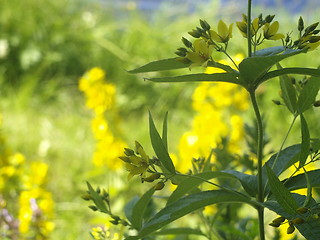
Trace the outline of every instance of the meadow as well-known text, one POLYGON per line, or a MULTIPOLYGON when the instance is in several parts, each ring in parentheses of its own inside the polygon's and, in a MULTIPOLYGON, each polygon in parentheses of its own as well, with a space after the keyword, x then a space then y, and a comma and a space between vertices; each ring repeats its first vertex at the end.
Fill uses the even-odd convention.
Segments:
MULTIPOLYGON (((181 171, 187 172, 191 165, 190 156, 197 158, 207 153, 212 145, 212 138, 216 144, 228 135, 232 138, 221 150, 221 154, 225 151, 237 154, 242 151, 245 139, 252 137, 250 130, 254 129, 253 112, 248 110, 248 96, 237 88, 227 85, 194 83, 160 84, 144 81, 145 77, 161 76, 162 73, 130 74, 126 71, 151 61, 171 56, 181 44, 181 36, 187 36, 187 32, 198 24, 199 18, 205 19, 213 25, 222 17, 230 22, 242 17, 229 17, 239 10, 233 5, 222 11, 222 4, 215 0, 208 6, 198 8, 190 12, 187 7, 176 11, 165 7, 148 14, 139 12, 133 1, 116 7, 95 1, 42 1, 35 0, 23 1, 13 0, 2 2, 0 20, 0 108, 1 112, 0 201, 0 239, 93 239, 90 235, 92 228, 110 222, 105 215, 92 212, 82 197, 86 192, 86 181, 106 189, 110 195, 114 212, 120 213, 128 200, 150 188, 133 177, 130 181, 119 157, 123 155, 123 147, 134 147, 135 141, 140 142, 148 153, 152 155, 148 129, 148 110, 152 112, 154 120, 159 124, 168 110, 170 151, 181 171), (205 106, 205 98, 213 101, 210 106, 205 106), (214 125, 217 130, 211 131, 209 125, 214 125), (201 139, 195 146, 196 139, 201 139)), ((272 144, 266 145, 265 151, 274 152, 287 129, 283 129, 281 123, 290 123, 291 117, 271 100, 280 100, 278 80, 274 79, 268 86, 262 85, 259 91, 259 105, 268 110, 262 114, 266 121, 267 138, 273 138, 272 144)), ((302 55, 283 61, 282 65, 320 67, 319 49, 307 55, 302 55)), ((283 23, 280 27, 282 33, 296 26, 296 20, 303 12, 292 14, 278 8, 276 18, 283 23)), ((319 108, 314 108, 305 114, 312 128, 311 137, 320 138, 319 108)), ((245 41, 236 44, 232 54, 243 58, 245 45, 245 41)), ((293 143, 300 138, 299 126, 294 126, 287 144, 293 143)), ((307 9, 306 21, 310 23, 320 20, 307 9)), ((244 160, 238 164, 249 171, 254 171, 253 165, 244 160)), ((263 14, 273 14, 274 9, 263 9, 263 14)), ((218 168, 228 167, 227 163, 217 163, 218 168)), ((234 29, 234 40, 241 34, 234 29)), ((112 231, 120 232, 124 230, 119 226, 112 231)), ((253 14, 259 13, 262 8, 256 7, 253 14)), ((178 70, 175 72, 187 72, 190 70, 178 70)), ((257 233, 252 229, 251 236, 257 233)), ((221 55, 221 61, 227 61, 221 55)), ((168 71, 167 76, 174 74, 168 71)))

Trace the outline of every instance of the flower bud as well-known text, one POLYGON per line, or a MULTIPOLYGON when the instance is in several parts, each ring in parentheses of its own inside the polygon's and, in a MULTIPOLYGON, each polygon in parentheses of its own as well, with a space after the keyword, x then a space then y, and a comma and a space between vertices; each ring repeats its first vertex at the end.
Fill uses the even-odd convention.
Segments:
POLYGON ((100 187, 99 186, 98 188, 97 186, 96 191, 99 195, 101 191, 100 187))
POLYGON ((299 207, 301 208, 296 209, 297 212, 301 214, 303 214, 309 211, 308 208, 304 207, 299 207))
POLYGON ((296 218, 292 220, 292 223, 295 224, 301 224, 305 222, 302 218, 296 218))
POLYGON ((287 234, 292 234, 295 230, 295 226, 294 228, 293 224, 290 224, 288 228, 287 229, 287 234))
POLYGON ((86 201, 87 201, 91 200, 91 196, 88 194, 83 194, 85 195, 81 196, 83 200, 84 199, 86 201))
POLYGON ((320 41, 320 36, 312 36, 309 38, 309 42, 311 43, 314 43, 320 41))
POLYGON ((320 30, 315 30, 311 32, 313 33, 311 34, 315 35, 319 33, 320 33, 320 30))
POLYGON ((271 23, 275 16, 276 15, 267 15, 267 18, 266 16, 265 20, 267 23, 271 23))
POLYGON ((211 27, 210 26, 205 20, 201 20, 200 18, 200 24, 203 29, 203 30, 207 31, 210 30, 211 27))
POLYGON ((152 182, 157 179, 160 178, 161 174, 160 176, 160 173, 155 173, 153 174, 148 177, 141 179, 144 181, 148 182, 152 182))
POLYGON ((278 100, 272 100, 274 104, 279 105, 281 105, 281 102, 278 100))
POLYGON ((182 41, 184 45, 188 48, 191 48, 192 47, 192 43, 188 40, 186 38, 182 37, 182 41))
POLYGON ((315 22, 317 23, 312 24, 305 29, 305 33, 304 34, 305 36, 308 35, 315 30, 319 23, 320 22, 315 22))
POLYGON ((89 205, 91 206, 88 206, 91 210, 96 211, 99 209, 95 206, 93 205, 89 205))
POLYGON ((163 189, 165 185, 164 182, 158 182, 154 187, 155 190, 162 190, 163 189))
POLYGON ((271 226, 277 228, 282 224, 277 222, 276 222, 272 222, 268 224, 271 226))
POLYGON ((277 223, 281 223, 285 221, 285 217, 279 216, 281 217, 278 217, 271 222, 277 223))
POLYGON ((130 156, 134 155, 134 150, 128 148, 124 148, 124 151, 125 155, 130 156))
POLYGON ((193 31, 189 31, 188 34, 195 38, 200 38, 202 35, 202 33, 197 30, 191 30, 193 31))
POLYGON ((314 102, 313 105, 315 107, 320 107, 320 100, 318 100, 314 102))
POLYGON ((301 16, 300 17, 298 21, 298 30, 301 32, 304 28, 304 22, 301 16))

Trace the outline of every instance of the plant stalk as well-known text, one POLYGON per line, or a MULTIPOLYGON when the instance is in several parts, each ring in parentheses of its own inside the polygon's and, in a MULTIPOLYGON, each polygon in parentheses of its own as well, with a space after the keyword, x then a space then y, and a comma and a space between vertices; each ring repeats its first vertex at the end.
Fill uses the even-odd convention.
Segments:
POLYGON ((252 36, 251 29, 251 7, 252 9, 251 4, 252 6, 251 0, 248 0, 247 19, 247 31, 248 53, 248 57, 251 57, 252 55, 252 49, 251 40, 252 36))
MULTIPOLYGON (((259 108, 257 102, 255 93, 255 89, 249 91, 250 96, 253 108, 255 113, 257 124, 258 135, 257 144, 257 151, 258 167, 257 165, 258 173, 257 178, 258 190, 257 201, 263 203, 264 201, 264 191, 262 177, 262 161, 263 155, 262 157, 263 145, 263 129, 262 120, 259 108)), ((264 207, 260 206, 258 208, 257 206, 259 224, 259 228, 260 240, 265 240, 264 218, 264 207)))

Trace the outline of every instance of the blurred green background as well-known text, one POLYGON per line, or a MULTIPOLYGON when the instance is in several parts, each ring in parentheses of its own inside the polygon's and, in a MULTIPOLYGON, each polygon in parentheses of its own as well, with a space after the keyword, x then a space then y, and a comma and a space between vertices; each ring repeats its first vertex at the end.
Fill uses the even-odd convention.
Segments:
MULTIPOLYGON (((49 165, 48 189, 53 193, 56 208, 55 221, 56 227, 51 239, 89 239, 88 233, 93 216, 84 201, 80 197, 85 189, 85 180, 102 185, 121 184, 114 181, 114 174, 94 167, 91 161, 95 143, 91 131, 91 113, 84 105, 85 100, 78 88, 78 79, 89 69, 96 66, 106 70, 106 80, 117 87, 117 100, 116 104, 122 123, 125 141, 131 144, 137 139, 148 146, 147 111, 152 110, 155 119, 161 119, 166 111, 170 112, 169 124, 172 124, 170 135, 172 149, 174 153, 179 137, 188 127, 192 118, 191 95, 197 84, 154 84, 142 79, 155 74, 131 75, 125 71, 141 65, 150 61, 174 56, 175 49, 181 46, 181 36, 188 37, 187 31, 198 26, 199 18, 207 20, 214 28, 221 17, 228 23, 241 20, 241 11, 245 8, 232 4, 225 5, 218 1, 209 1, 196 5, 173 5, 168 1, 152 10, 139 10, 136 3, 132 1, 109 1, 61 0, 52 1, 30 0, 26 1, 14 0, 1 0, 0 29, 0 105, 3 121, 2 130, 12 150, 23 153, 27 159, 41 159, 49 165)), ((260 105, 265 108, 264 114, 268 124, 268 133, 276 143, 280 143, 284 129, 281 125, 290 122, 290 118, 279 108, 272 104, 272 99, 279 99, 277 79, 261 87, 260 105)), ((316 21, 316 10, 307 7, 300 11, 288 12, 285 5, 281 8, 268 8, 256 6, 253 13, 256 17, 261 11, 264 15, 276 13, 276 20, 280 20, 280 31, 285 33, 295 28, 298 17, 305 14, 305 22, 310 24, 316 21)), ((303 55, 284 61, 283 65, 316 67, 320 66, 319 49, 307 55, 303 55)), ((245 53, 246 42, 234 27, 234 37, 230 43, 231 54, 245 53)), ((314 127, 313 136, 319 136, 319 110, 309 111, 310 121, 314 127)), ((223 58, 217 54, 216 59, 223 58)), ((187 73, 189 69, 181 71, 187 73)))

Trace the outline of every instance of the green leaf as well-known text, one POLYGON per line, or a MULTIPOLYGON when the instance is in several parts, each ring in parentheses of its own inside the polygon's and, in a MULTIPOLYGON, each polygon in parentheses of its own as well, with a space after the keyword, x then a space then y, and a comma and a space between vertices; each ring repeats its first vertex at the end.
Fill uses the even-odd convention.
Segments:
MULTIPOLYGON (((308 188, 308 183, 306 178, 305 173, 303 173, 292 177, 293 178, 283 180, 284 183, 285 181, 285 186, 291 191, 306 188, 308 188)), ((320 169, 316 169, 318 170, 307 171, 308 177, 311 187, 314 187, 319 188, 320 186, 320 169)))
MULTIPOLYGON (((292 83, 292 81, 289 77, 288 75, 283 75, 281 76, 280 77, 280 85, 282 93, 282 96, 284 100, 285 104, 291 113, 295 115, 296 110, 297 106, 297 100, 296 91, 292 83)), ((277 62, 277 67, 278 69, 282 69, 281 65, 278 63, 277 62)))
POLYGON ((306 82, 306 83, 301 92, 298 98, 298 113, 300 114, 311 108, 313 103, 314 103, 320 87, 320 78, 312 77, 306 82))
POLYGON ((182 76, 166 77, 154 78, 146 79, 155 82, 200 82, 204 81, 213 82, 227 82, 244 86, 244 84, 240 78, 240 75, 237 73, 217 73, 211 74, 201 73, 197 73, 199 74, 180 75, 182 76))
POLYGON ((148 190, 148 191, 144 193, 142 197, 137 201, 132 210, 132 213, 131 218, 132 218, 131 222, 134 228, 138 230, 140 230, 142 226, 143 221, 144 213, 152 196, 155 191, 154 187, 153 187, 148 190))
POLYGON ((190 63, 188 64, 178 61, 179 58, 170 58, 168 59, 164 59, 147 63, 147 64, 132 70, 128 71, 130 73, 141 73, 158 71, 169 70, 177 69, 186 68, 190 66, 190 63))
POLYGON ((175 173, 175 168, 164 143, 159 134, 155 126, 151 113, 149 111, 149 127, 150 135, 152 146, 155 152, 155 153, 165 169, 170 172, 173 176, 175 173))
POLYGON ((266 172, 266 165, 272 166, 272 168, 276 176, 278 176, 292 165, 299 160, 297 156, 300 152, 301 148, 301 144, 297 144, 288 147, 282 150, 280 153, 276 163, 274 163, 274 162, 277 157, 278 153, 273 154, 263 167, 263 172, 266 172))
POLYGON ((242 61, 239 66, 240 72, 242 78, 251 83, 255 82, 259 85, 261 82, 261 80, 271 67, 278 62, 279 62, 284 59, 301 53, 306 52, 306 50, 297 50, 287 49, 287 50, 282 53, 283 54, 268 56, 256 56, 247 58, 242 61))
POLYGON ((183 177, 185 179, 181 181, 175 190, 170 196, 168 200, 166 205, 172 204, 174 202, 178 200, 186 194, 190 193, 190 192, 201 184, 208 180, 215 178, 230 178, 237 179, 237 178, 230 174, 222 172, 217 171, 215 172, 205 172, 193 175, 183 177))
POLYGON ((304 114, 300 114, 301 126, 301 133, 302 139, 299 164, 300 167, 304 166, 305 163, 310 152, 310 135, 307 123, 303 115, 304 114))
POLYGON ((271 47, 259 50, 254 53, 254 56, 271 56, 276 55, 284 51, 286 49, 282 46, 274 46, 276 47, 271 47))
POLYGON ((218 203, 235 202, 248 203, 246 204, 255 205, 255 202, 237 192, 233 191, 219 190, 212 190, 210 191, 205 191, 189 195, 178 200, 162 209, 149 220, 142 228, 139 232, 137 236, 132 236, 125 239, 128 240, 140 239, 152 233, 174 221, 194 211, 202 208, 206 206, 218 203))
POLYGON ((196 235, 205 236, 205 235, 202 231, 198 229, 186 228, 168 228, 154 233, 151 235, 196 235))
POLYGON ((285 211, 292 214, 296 213, 296 209, 298 208, 298 205, 296 201, 293 197, 290 192, 278 178, 272 170, 267 164, 266 166, 267 174, 271 191, 273 194, 275 198, 285 211))
POLYGON ((244 189, 250 196, 254 197, 256 196, 258 191, 257 184, 257 177, 252 175, 250 175, 240 172, 233 170, 225 170, 222 172, 225 172, 231 174, 237 178, 240 182, 242 185, 244 189))
POLYGON ((109 214, 108 208, 107 207, 101 196, 96 192, 90 184, 91 183, 87 182, 87 186, 89 191, 90 197, 91 195, 92 199, 96 206, 101 212, 109 214))
POLYGON ((303 207, 309 206, 310 202, 311 204, 312 196, 312 187, 308 172, 305 171, 305 169, 304 169, 304 173, 306 178, 307 186, 307 194, 306 199, 303 205, 303 207))
POLYGON ((163 123, 162 136, 162 140, 164 144, 164 145, 168 152, 168 144, 167 135, 168 123, 167 125, 168 112, 166 112, 165 117, 163 123))
POLYGON ((320 71, 319 69, 303 68, 284 68, 272 71, 271 71, 265 74, 259 81, 259 83, 261 83, 273 78, 276 77, 283 75, 290 74, 308 75, 309 76, 320 77, 320 71))

